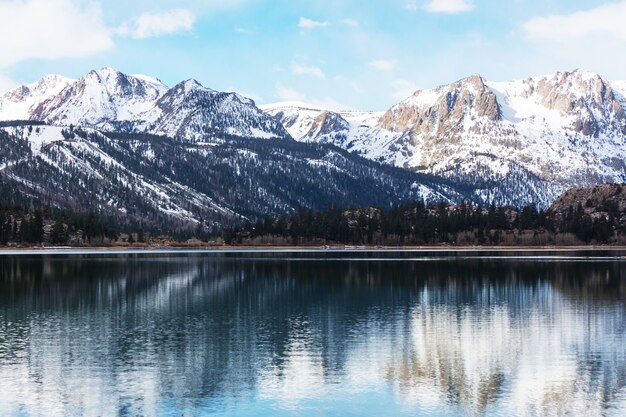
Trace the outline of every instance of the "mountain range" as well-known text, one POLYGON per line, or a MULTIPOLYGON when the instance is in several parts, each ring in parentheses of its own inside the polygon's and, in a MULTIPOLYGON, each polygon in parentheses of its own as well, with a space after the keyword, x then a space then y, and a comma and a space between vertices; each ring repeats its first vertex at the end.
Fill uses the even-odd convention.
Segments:
POLYGON ((110 212, 136 220, 179 225, 196 223, 209 227, 269 215, 293 212, 299 207, 321 208, 329 204, 387 205, 408 199, 443 200, 519 206, 531 203, 547 208, 563 190, 609 182, 624 182, 626 175, 626 82, 611 82, 596 74, 580 70, 508 82, 490 82, 476 75, 433 89, 419 91, 384 112, 335 111, 304 103, 282 103, 260 106, 239 94, 214 91, 193 80, 184 81, 170 88, 156 78, 143 75, 129 75, 105 67, 75 80, 56 75, 46 76, 35 83, 13 89, 0 96, 0 177, 5 187, 22 196, 78 210, 110 212))
POLYGON ((611 82, 596 74, 580 70, 507 82, 490 82, 477 75, 434 89, 416 91, 412 96, 382 113, 343 112, 331 111, 300 103, 280 103, 261 107, 281 122, 295 139, 307 142, 331 143, 370 159, 420 172, 424 172, 461 181, 476 188, 476 194, 486 201, 517 205, 534 202, 542 206, 547 205, 566 189, 608 182, 624 182, 626 175, 626 82, 611 82), (501 185, 491 190, 483 186, 485 178, 501 185))

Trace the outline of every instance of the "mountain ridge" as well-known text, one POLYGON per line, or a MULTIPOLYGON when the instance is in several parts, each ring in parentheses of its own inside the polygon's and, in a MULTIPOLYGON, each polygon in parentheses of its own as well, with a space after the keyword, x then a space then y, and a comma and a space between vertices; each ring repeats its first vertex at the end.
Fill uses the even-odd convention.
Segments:
POLYGON ((212 90, 191 79, 169 87, 153 76, 129 75, 106 67, 88 73, 76 80, 48 75, 38 82, 9 91, 0 97, 0 120, 18 119, 41 120, 53 126, 76 126, 97 131, 165 136, 181 143, 197 144, 221 142, 225 138, 272 139, 335 146, 373 161, 439 177, 471 192, 470 199, 488 204, 523 206, 532 203, 547 208, 565 189, 592 186, 601 182, 626 182, 626 81, 610 82, 600 75, 584 70, 568 71, 504 82, 491 82, 476 74, 432 89, 420 90, 383 112, 363 112, 326 109, 320 106, 291 102, 257 106, 254 101, 237 94, 212 90))
POLYGON ((513 192, 503 187, 495 193, 505 196, 498 204, 518 204, 529 202, 527 197, 533 189, 543 188, 544 200, 535 202, 546 208, 564 189, 590 186, 605 182, 623 182, 626 178, 626 147, 625 143, 626 131, 626 81, 610 82, 600 75, 584 70, 575 70, 505 82, 491 82, 476 74, 450 84, 416 92, 382 114, 372 112, 369 116, 350 117, 355 113, 342 111, 341 115, 351 126, 313 136, 313 123, 321 113, 310 109, 267 105, 262 108, 281 121, 296 140, 325 143, 334 138, 333 143, 367 158, 416 171, 449 177, 463 178, 477 188, 478 193, 490 191, 480 189, 480 183, 485 176, 496 182, 508 183, 517 175, 532 179, 513 192))
POLYGON ((0 120, 40 120, 52 125, 64 126, 75 125, 106 131, 120 131, 130 133, 145 133, 169 136, 185 141, 197 141, 207 136, 225 134, 244 137, 292 139, 282 126, 256 107, 254 101, 234 93, 223 93, 205 87, 195 80, 185 80, 170 88, 161 82, 158 78, 144 75, 128 75, 108 67, 97 70, 93 70, 76 80, 67 78, 57 79, 55 84, 36 95, 26 97, 19 93, 33 90, 36 85, 53 76, 47 76, 38 82, 27 86, 20 86, 0 96, 0 120))

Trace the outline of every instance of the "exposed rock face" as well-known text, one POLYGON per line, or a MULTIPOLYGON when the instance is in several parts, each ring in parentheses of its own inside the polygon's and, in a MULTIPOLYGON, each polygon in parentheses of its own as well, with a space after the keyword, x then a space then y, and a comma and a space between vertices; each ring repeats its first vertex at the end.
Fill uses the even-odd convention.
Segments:
POLYGON ((597 74, 578 70, 571 72, 559 72, 550 77, 543 77, 528 80, 528 95, 537 94, 542 105, 548 109, 558 111, 565 116, 572 116, 573 120, 569 129, 587 136, 598 137, 603 130, 612 129, 626 135, 626 116, 623 105, 618 99, 609 83, 597 74))
POLYGON ((565 216, 570 209, 577 210, 580 204, 585 213, 593 217, 604 216, 608 216, 610 210, 616 209, 621 213, 626 213, 626 184, 606 184, 588 188, 571 189, 562 194, 550 207, 550 211, 557 216, 565 216))
POLYGON ((6 94, 5 98, 9 101, 14 102, 18 102, 26 100, 31 94, 31 89, 27 86, 23 85, 18 87, 11 91, 6 94))
POLYGON ((314 141, 324 143, 331 143, 340 146, 345 142, 350 128, 350 124, 342 116, 337 113, 328 111, 323 111, 314 119, 310 129, 304 137, 308 141, 314 141))
POLYGON ((418 91, 410 98, 388 110, 380 120, 380 128, 401 133, 411 130, 412 134, 439 135, 448 136, 452 133, 457 133, 463 131, 463 123, 466 117, 476 117, 495 122, 501 120, 501 111, 495 94, 487 87, 483 78, 476 74, 447 86, 428 91, 418 91))

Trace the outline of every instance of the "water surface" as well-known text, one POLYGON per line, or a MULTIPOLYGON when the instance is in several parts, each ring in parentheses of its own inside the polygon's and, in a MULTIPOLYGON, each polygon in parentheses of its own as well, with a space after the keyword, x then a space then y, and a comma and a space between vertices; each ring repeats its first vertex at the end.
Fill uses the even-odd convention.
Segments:
POLYGON ((475 416, 626 416, 626 264, 616 252, 516 253, 452 253, 252 253, 89 254, 0 256, 0 416, 14 416, 475 416))

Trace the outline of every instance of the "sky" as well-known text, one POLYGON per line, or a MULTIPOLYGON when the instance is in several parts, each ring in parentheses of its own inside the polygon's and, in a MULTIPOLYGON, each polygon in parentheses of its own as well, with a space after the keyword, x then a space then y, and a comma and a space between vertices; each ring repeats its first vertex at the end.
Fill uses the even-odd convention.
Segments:
POLYGON ((169 86, 191 77, 211 88, 222 91, 235 91, 263 104, 281 101, 303 101, 333 109, 384 110, 417 90, 446 84, 476 73, 490 80, 501 81, 582 68, 599 73, 610 80, 626 79, 626 0, 222 0, 0 0, 0 91, 35 81, 45 74, 54 73, 77 78, 91 70, 107 66, 131 74, 138 73, 156 76, 169 86))

